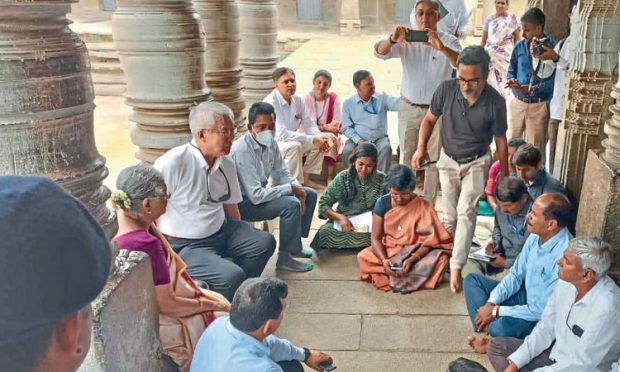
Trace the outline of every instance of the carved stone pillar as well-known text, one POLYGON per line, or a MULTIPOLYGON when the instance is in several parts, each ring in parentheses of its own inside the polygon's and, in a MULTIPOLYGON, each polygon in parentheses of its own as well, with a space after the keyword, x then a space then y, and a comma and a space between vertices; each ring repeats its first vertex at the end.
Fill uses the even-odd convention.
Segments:
POLYGON ((240 62, 243 69, 243 93, 246 103, 246 107, 250 107, 255 102, 261 101, 273 88, 272 73, 279 60, 277 49, 277 5, 275 1, 269 0, 239 0, 241 45, 240 54, 240 62))
POLYGON ((6 0, 0 4, 0 175, 42 175, 52 178, 84 203, 110 236, 116 231, 115 215, 104 205, 109 196, 109 190, 102 185, 102 181, 108 174, 104 158, 97 152, 93 129, 94 95, 87 49, 77 35, 69 29, 66 16, 72 1, 6 0))
POLYGON ((204 74, 205 56, 205 43, 201 22, 192 5, 190 0, 119 0, 117 9, 112 19, 112 29, 115 46, 118 52, 127 83, 127 89, 125 93, 126 104, 134 108, 129 120, 135 123, 131 134, 132 140, 140 149, 135 157, 151 164, 162 154, 171 148, 187 142, 191 136, 188 125, 188 108, 208 99, 210 94, 205 84, 204 74))
POLYGON ((235 123, 238 134, 246 130, 243 113, 245 103, 241 95, 242 88, 241 83, 242 70, 239 63, 240 40, 239 29, 239 10, 235 0, 193 0, 194 6, 200 16, 205 31, 206 45, 205 70, 206 82, 215 100, 229 106, 235 115, 235 123))
POLYGON ((578 199, 581 193, 587 154, 590 149, 599 148, 603 135, 603 125, 610 115, 608 107, 612 104, 611 89, 617 78, 618 54, 618 46, 620 42, 620 21, 618 10, 618 0, 613 3, 607 2, 602 6, 596 0, 589 0, 580 2, 580 7, 571 18, 571 35, 568 46, 571 54, 568 91, 564 121, 559 130, 554 173, 578 199))
MULTIPOLYGON (((608 109, 613 115, 607 118, 604 127, 604 133, 608 136, 602 143, 605 150, 589 150, 585 169, 584 182, 581 194, 581 206, 578 215, 576 229, 577 235, 590 235, 599 236, 612 245, 616 247, 620 245, 620 79, 612 89, 611 97, 617 101, 608 109)), ((611 274, 617 282, 620 277, 620 255, 616 255, 616 260, 612 266, 611 274)), ((616 0, 615 18, 618 22, 620 7, 620 1, 616 0)), ((606 49, 614 49, 618 52, 618 41, 614 44, 604 44, 606 49)), ((620 59, 620 55, 616 56, 620 59)))

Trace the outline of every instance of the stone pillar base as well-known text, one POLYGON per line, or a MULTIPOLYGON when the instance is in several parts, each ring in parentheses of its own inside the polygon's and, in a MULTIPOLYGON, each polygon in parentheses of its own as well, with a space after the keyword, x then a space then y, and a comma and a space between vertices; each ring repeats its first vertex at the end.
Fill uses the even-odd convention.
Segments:
MULTIPOLYGON (((620 172, 612 167, 602 156, 604 150, 592 150, 588 152, 580 203, 581 207, 577 217, 576 236, 597 236, 616 247, 620 246, 620 172)), ((620 278, 620 255, 616 255, 615 261, 609 273, 617 283, 620 278)))

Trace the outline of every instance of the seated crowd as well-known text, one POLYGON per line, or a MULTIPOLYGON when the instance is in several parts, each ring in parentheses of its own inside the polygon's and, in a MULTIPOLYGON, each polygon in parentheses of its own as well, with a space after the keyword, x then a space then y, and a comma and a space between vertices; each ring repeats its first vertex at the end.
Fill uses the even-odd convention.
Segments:
MULTIPOLYGON (((614 259, 614 248, 596 237, 571 237, 575 208, 562 184, 544 168, 546 137, 538 132, 542 118, 528 116, 550 97, 550 76, 537 75, 539 92, 536 98, 519 88, 538 71, 518 70, 531 41, 544 35, 544 14, 535 8, 527 11, 521 19, 525 39, 516 44, 508 72, 515 99, 507 106, 504 94, 488 83, 491 59, 482 46, 461 47, 458 37, 438 30, 439 5, 433 0, 417 0, 411 16, 418 29, 426 29, 429 43, 406 43, 403 25, 374 46, 378 59, 400 58, 404 69, 401 97, 376 92, 372 74, 364 69, 353 73, 354 93, 341 104, 331 91, 332 76, 326 69, 315 72, 312 91, 303 98, 296 95, 296 73, 283 66, 273 71, 274 91, 248 109, 247 132, 235 139, 232 110, 217 102, 203 102, 189 110, 190 141, 168 151, 151 166, 133 165, 120 172, 111 201, 117 212, 119 230, 112 241, 121 249, 118 261, 137 250, 149 254, 158 308, 162 350, 184 371, 304 371, 302 364, 317 371, 328 370, 335 361, 327 354, 297 346, 274 335, 283 321, 289 287, 279 278, 259 278, 277 246, 276 270, 311 272, 313 251, 304 247, 318 203, 317 217, 327 220, 315 234, 309 246, 317 253, 325 249, 358 249, 359 279, 381 290, 402 293, 437 288, 447 276, 452 292, 462 292, 475 334, 466 340, 477 353, 486 353, 496 371, 609 371, 620 356, 620 290, 607 274, 614 259), (494 228, 484 249, 487 261, 469 258, 480 199, 485 197, 494 212, 494 228), (399 111, 400 164, 393 166, 386 112, 399 111), (279 239, 249 223, 279 218, 279 239), (436 177, 441 190, 441 208, 435 209, 436 177), (315 179, 326 167, 327 185, 315 179), (410 84, 413 76, 423 82, 424 90, 410 84), (424 178, 422 193, 416 193, 418 178, 424 178), (495 144, 497 162, 492 164, 491 143, 495 144), (341 158, 346 169, 335 172, 341 158), (459 78, 449 78, 454 69, 459 78)), ((0 291, 6 300, 0 308, 0 364, 11 371, 76 371, 90 347, 90 303, 104 287, 111 260, 106 236, 84 207, 50 180, 38 177, 0 177, 0 229, 3 233, 0 291), (53 214, 62 207, 62 220, 53 214)))

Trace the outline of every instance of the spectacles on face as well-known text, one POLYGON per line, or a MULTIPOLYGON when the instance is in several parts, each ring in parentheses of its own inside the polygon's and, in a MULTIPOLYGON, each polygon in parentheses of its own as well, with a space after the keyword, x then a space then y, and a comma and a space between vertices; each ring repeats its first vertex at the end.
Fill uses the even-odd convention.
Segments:
POLYGON ((466 85, 476 89, 480 83, 481 79, 479 78, 467 80, 462 78, 457 78, 457 82, 458 81, 460 85, 466 85))
POLYGON ((417 17, 422 17, 425 15, 428 17, 433 17, 436 15, 436 11, 434 10, 426 10, 419 9, 421 10, 417 10, 415 14, 416 14, 417 17))
POLYGON ((223 168, 219 167, 218 170, 223 176, 226 183, 226 190, 227 190, 225 194, 219 197, 214 199, 211 195, 210 188, 210 170, 211 169, 207 170, 207 200, 212 203, 222 203, 229 200, 231 197, 231 191, 229 182, 225 173, 222 169, 223 168))
POLYGON ((220 135, 221 136, 227 138, 232 138, 236 135, 237 131, 236 128, 228 128, 226 129, 217 129, 219 130, 211 129, 206 129, 208 132, 220 135))

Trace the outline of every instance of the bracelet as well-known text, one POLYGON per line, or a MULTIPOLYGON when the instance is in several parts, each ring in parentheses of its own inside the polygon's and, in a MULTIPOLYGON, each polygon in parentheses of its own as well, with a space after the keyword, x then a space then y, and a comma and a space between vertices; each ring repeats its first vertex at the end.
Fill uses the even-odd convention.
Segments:
POLYGON ((390 34, 388 38, 391 44, 396 44, 397 42, 392 39, 392 34, 390 34))
POLYGON ((500 307, 501 306, 498 305, 494 306, 494 307, 492 311, 492 317, 496 320, 499 315, 499 311, 500 307))

